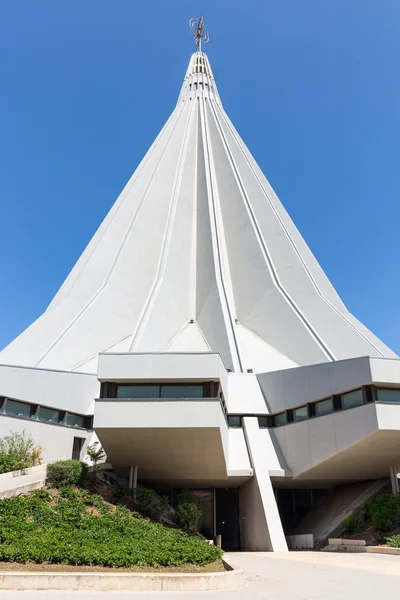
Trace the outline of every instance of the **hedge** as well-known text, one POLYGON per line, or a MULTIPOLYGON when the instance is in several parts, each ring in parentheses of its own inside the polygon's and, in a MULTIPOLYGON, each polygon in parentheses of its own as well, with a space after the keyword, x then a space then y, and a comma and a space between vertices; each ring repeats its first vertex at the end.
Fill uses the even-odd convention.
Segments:
POLYGON ((47 471, 46 486, 59 489, 64 487, 78 485, 87 473, 87 468, 85 464, 77 460, 65 460, 63 461, 59 461, 52 463, 47 466, 47 471))

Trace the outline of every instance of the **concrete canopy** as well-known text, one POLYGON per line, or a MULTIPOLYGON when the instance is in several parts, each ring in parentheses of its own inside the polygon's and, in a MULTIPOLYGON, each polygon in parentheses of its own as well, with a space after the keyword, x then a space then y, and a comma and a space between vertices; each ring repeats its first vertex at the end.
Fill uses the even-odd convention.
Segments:
POLYGON ((226 367, 237 372, 250 368, 258 372, 363 355, 391 357, 395 355, 348 312, 283 207, 223 109, 208 59, 203 52, 192 54, 177 104, 169 119, 44 314, 0 354, 1 363, 96 373, 98 353, 107 351, 124 352, 211 351, 220 353, 226 367))

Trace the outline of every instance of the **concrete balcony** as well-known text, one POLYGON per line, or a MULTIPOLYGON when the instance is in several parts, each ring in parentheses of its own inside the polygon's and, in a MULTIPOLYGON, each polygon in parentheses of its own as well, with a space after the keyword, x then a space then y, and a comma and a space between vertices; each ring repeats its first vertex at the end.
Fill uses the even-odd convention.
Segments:
POLYGON ((400 466, 400 404, 376 402, 336 412, 323 416, 281 426, 273 430, 285 460, 292 471, 294 479, 312 482, 331 483, 337 484, 352 481, 389 477, 390 466, 400 466))
POLYGON ((229 442, 230 432, 222 405, 219 398, 111 399, 96 399, 95 405, 94 428, 114 468, 121 469, 134 465, 138 466, 140 480, 179 486, 220 485, 224 482, 228 487, 228 477, 233 476, 236 486, 250 477, 252 472, 244 440, 242 445, 235 439, 234 458, 229 461, 229 442), (240 446, 242 455, 236 457, 240 446), (235 462, 239 468, 235 469, 235 462))

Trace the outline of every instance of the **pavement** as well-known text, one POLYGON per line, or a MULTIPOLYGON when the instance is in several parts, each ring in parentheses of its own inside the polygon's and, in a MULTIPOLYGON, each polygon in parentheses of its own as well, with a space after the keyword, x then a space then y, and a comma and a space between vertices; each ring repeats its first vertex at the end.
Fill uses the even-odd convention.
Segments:
POLYGON ((246 574, 246 586, 237 589, 217 592, 111 592, 79 591, 73 592, 51 591, 0 591, 0 600, 129 600, 173 600, 261 600, 341 600, 346 597, 355 600, 394 600, 399 598, 400 575, 400 557, 388 555, 308 552, 291 552, 289 553, 236 553, 226 554, 227 560, 243 569, 246 574))

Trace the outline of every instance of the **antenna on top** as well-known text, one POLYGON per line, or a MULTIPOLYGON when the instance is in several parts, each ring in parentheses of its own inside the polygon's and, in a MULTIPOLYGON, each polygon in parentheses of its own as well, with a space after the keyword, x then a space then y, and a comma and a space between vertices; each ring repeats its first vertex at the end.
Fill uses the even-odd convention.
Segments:
POLYGON ((203 17, 202 15, 199 19, 195 18, 191 18, 189 21, 189 25, 192 32, 195 38, 198 53, 201 52, 201 47, 202 43, 208 43, 209 39, 209 35, 207 30, 204 25, 203 17))

